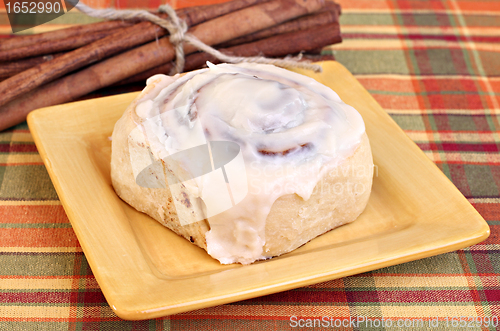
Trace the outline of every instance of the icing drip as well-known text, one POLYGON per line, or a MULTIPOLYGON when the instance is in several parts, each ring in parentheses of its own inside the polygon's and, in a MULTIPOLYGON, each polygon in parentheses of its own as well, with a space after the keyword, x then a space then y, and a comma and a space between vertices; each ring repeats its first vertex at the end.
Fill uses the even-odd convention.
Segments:
MULTIPOLYGON (((136 113, 141 120, 154 155, 158 158, 163 158, 181 151, 215 141, 232 141, 239 145, 244 163, 237 174, 226 167, 224 177, 234 196, 242 192, 233 207, 209 216, 210 231, 206 234, 208 253, 222 263, 251 263, 256 260, 268 258, 263 250, 266 241, 265 234, 266 219, 275 200, 284 195, 295 194, 307 200, 324 173, 352 154, 359 143, 365 128, 361 117, 356 110, 342 102, 335 92, 312 79, 283 69, 267 65, 243 64, 235 65, 223 64, 215 66, 209 63, 209 68, 173 78, 161 75, 154 76, 147 81, 157 84, 153 90, 137 101, 136 113), (246 176, 246 187, 231 186, 232 178, 246 176)), ((201 175, 184 184, 192 197, 207 197, 214 182, 201 175)))

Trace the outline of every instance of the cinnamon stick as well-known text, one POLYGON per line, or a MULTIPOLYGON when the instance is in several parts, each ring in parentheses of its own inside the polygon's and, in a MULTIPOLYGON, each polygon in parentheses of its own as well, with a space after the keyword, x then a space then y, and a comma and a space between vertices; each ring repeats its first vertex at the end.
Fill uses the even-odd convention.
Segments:
MULTIPOLYGON (((224 49, 219 49, 222 53, 235 56, 256 56, 263 55, 269 57, 278 57, 301 52, 310 52, 325 46, 341 42, 340 25, 337 22, 321 26, 274 36, 249 43, 231 47, 224 49)), ((184 71, 189 71, 201 68, 208 61, 219 64, 219 60, 206 53, 201 52, 197 52, 186 57, 184 71)), ((144 81, 148 78, 156 74, 168 74, 173 67, 172 63, 167 63, 120 81, 120 85, 144 81)), ((324 58, 317 57, 317 62, 324 58)), ((333 59, 329 57, 325 59, 333 59)))
MULTIPOLYGON (((305 52, 329 45, 341 42, 340 28, 339 23, 335 22, 318 27, 279 35, 256 41, 248 44, 238 45, 221 51, 229 55, 234 55, 247 57, 260 54, 269 57, 283 56, 289 54, 295 54, 301 52, 305 52)), ((216 61, 213 57, 208 60, 216 61)))
POLYGON ((96 32, 84 34, 69 38, 47 41, 36 45, 36 47, 29 45, 4 51, 0 53, 0 61, 9 61, 37 56, 75 49, 93 42, 108 36, 116 31, 116 29, 111 30, 97 31, 96 32))
MULTIPOLYGON (((174 58, 174 50, 167 37, 131 50, 100 62, 92 66, 47 85, 0 108, 0 115, 2 119, 0 131, 24 120, 28 112, 36 108, 58 104, 70 101, 103 87, 110 85, 133 75, 170 61, 174 58)), ((272 0, 243 9, 211 20, 191 28, 189 32, 206 44, 211 45, 218 44, 237 37, 254 32, 320 9, 322 4, 322 0, 272 0)), ((17 76, 14 76, 0 83, 0 96, 7 91, 4 83, 17 76)), ((190 45, 185 45, 185 54, 193 53, 196 49, 190 45)), ((53 63, 60 59, 49 61, 53 63)))
POLYGON ((165 31, 149 22, 142 22, 126 28, 104 38, 65 54, 58 58, 38 65, 0 82, 0 106, 31 90, 39 86, 62 76, 67 73, 75 70, 109 56, 146 42, 153 39, 158 35, 164 35, 165 31))
MULTIPOLYGON (((214 18, 248 7, 257 4, 269 1, 270 0, 234 0, 232 1, 216 4, 197 6, 184 8, 175 10, 179 17, 187 22, 198 22, 196 24, 207 21, 214 18)), ((188 24, 189 27, 195 24, 189 24, 188 24)))
POLYGON ((238 12, 239 14, 230 18, 226 15, 207 22, 208 24, 195 26, 190 32, 205 43, 211 45, 217 44, 245 35, 276 25, 281 23, 316 11, 322 8, 323 0, 274 0, 247 8, 238 12))
MULTIPOLYGON (((8 78, 0 83, 0 106, 37 87, 60 77, 67 73, 75 70, 109 56, 162 36, 167 32, 150 22, 142 22, 135 25, 128 27, 109 36, 75 50, 67 53, 56 60, 44 63, 8 78)), ((299 8, 312 8, 315 4, 319 4, 319 0, 310 1, 313 5, 312 7, 309 3, 303 4, 306 0, 295 0, 298 2, 284 1, 293 4, 288 11, 296 15, 285 19, 296 17, 300 11, 299 8)), ((191 33, 195 34, 197 30, 201 38, 207 40, 209 44, 214 44, 209 39, 210 33, 202 33, 203 29, 194 27, 191 33)), ((277 9, 272 6, 274 2, 268 2, 271 6, 265 7, 265 3, 248 8, 259 7, 265 8, 272 15, 277 9)), ((249 27, 251 28, 240 35, 259 30, 250 24, 243 24, 242 27, 249 27)), ((252 14, 252 10, 248 11, 240 10, 243 14, 252 14)), ((207 30, 214 26, 209 20, 207 30)), ((217 24, 221 24, 219 18, 213 20, 217 24)), ((301 11, 302 15, 307 12, 301 11)), ((229 39, 220 39, 224 41, 229 39)), ((225 36, 231 35, 226 33, 225 36)), ((169 42, 170 50, 172 49, 169 42)), ((270 17, 267 21, 271 21, 270 17)), ((186 22, 189 24, 194 22, 186 22)))
POLYGON ((123 21, 104 21, 106 22, 101 22, 76 26, 64 29, 43 33, 24 36, 17 36, 13 38, 10 38, 0 43, 0 51, 3 51, 11 49, 33 45, 37 45, 41 43, 68 38, 72 38, 90 33, 101 31, 112 30, 117 28, 130 26, 134 23, 123 21))
POLYGON ((218 46, 218 48, 225 48, 237 45, 251 42, 273 36, 279 34, 309 29, 315 27, 339 21, 339 5, 328 0, 324 10, 277 25, 268 29, 263 30, 238 38, 231 40, 218 46))
POLYGON ((10 77, 18 73, 35 66, 41 63, 52 60, 56 57, 63 55, 61 54, 51 54, 47 55, 41 56, 9 62, 0 63, 0 80, 10 77))
MULTIPOLYGON (((75 38, 81 36, 101 31, 107 31, 130 26, 138 22, 120 21, 104 21, 71 27, 54 31, 25 36, 18 36, 5 40, 0 43, 0 51, 35 45, 38 47, 39 44, 52 41, 75 38)), ((205 21, 258 3, 264 2, 269 0, 235 0, 230 2, 205 6, 196 6, 186 8, 176 11, 180 18, 186 21, 187 25, 191 26, 205 21)))
MULTIPOLYGON (((56 33, 51 32, 39 34, 31 36, 22 36, 11 39, 26 38, 33 42, 37 42, 37 47, 23 46, 23 50, 19 51, 20 55, 28 48, 33 49, 35 53, 40 53, 40 45, 47 44, 46 49, 50 49, 52 54, 57 48, 62 49, 66 47, 62 46, 56 46, 57 43, 73 43, 80 38, 85 39, 86 33, 92 33, 93 30, 98 30, 93 33, 101 33, 100 28, 112 28, 111 32, 124 27, 123 25, 113 29, 114 24, 108 25, 109 24, 91 23, 83 28, 82 26, 69 28, 60 30, 56 33)), ((255 4, 268 1, 269 0, 235 0, 230 2, 205 6, 198 6, 185 8, 177 11, 180 18, 186 21, 188 26, 195 25, 203 22, 255 4)), ((51 58, 38 57, 10 63, 0 63, 0 79, 5 79, 44 62, 51 58)), ((127 22, 126 27, 131 26, 127 22)), ((1 46, 5 46, 2 42, 1 46)), ((28 54, 29 50, 24 55, 28 54)), ((22 43, 17 44, 22 45, 22 43)))
POLYGON ((327 61, 335 61, 335 58, 333 54, 304 54, 302 59, 301 60, 314 62, 327 61))
MULTIPOLYGON (((149 22, 142 22, 73 51, 67 53, 59 58, 49 62, 43 63, 0 82, 0 106, 33 89, 75 70, 111 55, 153 39, 159 35, 164 35, 165 31, 149 22)), ((189 32, 206 44, 211 45, 224 42, 237 37, 254 32, 309 13, 321 9, 321 0, 272 0, 231 13, 200 24, 191 28, 189 32)), ((116 67, 121 69, 115 75, 106 75, 94 83, 96 87, 85 93, 106 86, 167 61, 171 61, 175 55, 173 47, 167 39, 163 38, 156 42, 150 43, 143 48, 132 50, 132 54, 125 53, 117 56, 116 67), (128 63, 127 58, 131 54, 135 63, 128 63), (152 58, 149 54, 155 54, 152 58)), ((185 53, 188 54, 195 51, 194 46, 187 44, 184 48, 185 53)), ((106 66, 104 72, 110 69, 106 66)), ((92 81, 97 80, 92 76, 92 81)))
MULTIPOLYGON (((338 23, 331 23, 320 27, 283 34, 256 41, 251 43, 234 46, 226 49, 218 50, 229 55, 248 57, 262 55, 268 57, 278 57, 301 52, 305 52, 329 45, 341 42, 340 28, 338 23)), ((215 63, 220 63, 220 61, 207 53, 195 53, 187 64, 189 71, 200 67, 208 61, 215 63)))

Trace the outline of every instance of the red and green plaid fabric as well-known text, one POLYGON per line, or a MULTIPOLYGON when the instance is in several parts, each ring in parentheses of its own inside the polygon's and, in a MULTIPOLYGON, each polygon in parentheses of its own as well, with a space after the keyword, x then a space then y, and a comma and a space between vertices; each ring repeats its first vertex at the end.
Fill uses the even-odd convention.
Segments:
MULTIPOLYGON (((500 155, 500 0, 342 0, 341 24, 344 41, 325 50, 348 68, 391 116, 452 181, 487 221, 492 234, 485 242, 462 250, 345 278, 231 304, 145 321, 124 321, 113 314, 100 291, 44 167, 25 123, 0 133, 0 330, 234 330, 335 329, 334 321, 342 321, 341 329, 350 330, 374 329, 399 329, 403 330, 438 329, 496 330, 496 326, 485 326, 488 319, 500 325, 500 155), (323 319, 323 324, 307 328, 307 319, 323 319), (373 322, 352 323, 365 318, 373 322)), ((52 25, 40 26, 36 31, 87 21, 80 13, 62 16, 52 25)), ((105 4, 121 7, 138 7, 138 1, 110 1, 105 4)), ((137 87, 115 88, 98 91, 94 96, 128 91, 137 87)), ((9 37, 5 14, 0 19, 2 37, 9 37)), ((170 2, 178 6, 197 4, 201 1, 180 1, 170 2)), ((140 2, 154 8, 158 1, 140 2)))

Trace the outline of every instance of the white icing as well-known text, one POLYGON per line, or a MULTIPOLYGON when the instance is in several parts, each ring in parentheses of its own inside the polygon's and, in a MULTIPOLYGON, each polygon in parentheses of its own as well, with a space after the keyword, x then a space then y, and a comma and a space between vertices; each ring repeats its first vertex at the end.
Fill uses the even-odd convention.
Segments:
MULTIPOLYGON (((207 218, 211 228, 206 235, 208 253, 222 263, 251 263, 256 260, 268 258, 263 250, 265 243, 265 221, 275 200, 283 195, 296 194, 307 200, 323 174, 352 154, 365 130, 362 118, 356 110, 342 102, 338 95, 327 87, 310 78, 269 65, 244 64, 236 65, 222 64, 217 66, 210 64, 208 68, 172 78, 160 75, 151 77, 148 81, 151 86, 150 90, 139 98, 135 112, 142 120, 152 151, 160 159, 180 151, 212 141, 235 141, 240 147, 244 166, 238 166, 246 172, 247 185, 232 185, 238 175, 234 167, 228 170, 229 187, 235 191, 236 205, 226 210, 216 203, 218 213, 207 218)), ((217 196, 209 175, 191 179, 185 188, 195 197, 208 197, 212 200, 217 196)))

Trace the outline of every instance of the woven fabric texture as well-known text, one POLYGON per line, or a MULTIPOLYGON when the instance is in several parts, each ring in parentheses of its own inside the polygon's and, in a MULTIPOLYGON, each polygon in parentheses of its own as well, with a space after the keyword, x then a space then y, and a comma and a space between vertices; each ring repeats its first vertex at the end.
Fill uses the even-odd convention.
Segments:
MULTIPOLYGON (((114 315, 101 292, 55 191, 26 124, 22 124, 0 133, 0 330, 242 330, 333 329, 333 321, 342 320, 341 329, 350 330, 394 329, 407 330, 435 329, 500 330, 500 51, 500 0, 339 0, 342 7, 341 26, 343 41, 324 50, 346 66, 407 134, 458 188, 489 224, 492 233, 486 241, 465 249, 387 268, 240 302, 144 321, 124 321, 114 315), (308 320, 323 320, 323 324, 306 324, 308 320), (352 323, 364 318, 373 322, 352 323)), ((73 24, 91 21, 76 12, 33 30, 41 31, 73 24)), ((137 90, 137 85, 100 90, 88 98, 137 90)), ((137 7, 139 1, 108 1, 102 6, 137 7)), ((2 14, 0 21, 1 38, 9 38, 8 18, 2 14)), ((203 1, 178 1, 171 4, 179 6, 199 4, 203 1)), ((153 0, 140 3, 153 8, 160 4, 153 0)))

